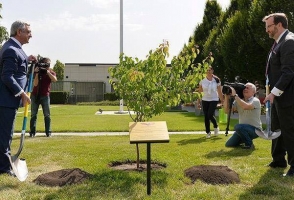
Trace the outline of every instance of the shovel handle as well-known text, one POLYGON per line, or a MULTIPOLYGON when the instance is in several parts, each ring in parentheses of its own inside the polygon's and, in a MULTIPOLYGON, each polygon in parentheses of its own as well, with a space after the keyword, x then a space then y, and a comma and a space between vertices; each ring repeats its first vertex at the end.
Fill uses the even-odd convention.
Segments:
MULTIPOLYGON (((16 154, 12 156, 11 157, 11 158, 13 162, 17 159, 21 152, 23 148, 24 143, 25 135, 27 120, 29 104, 27 102, 25 105, 24 111, 24 115, 22 129, 20 141, 20 145, 16 154)), ((31 70, 29 79, 28 88, 28 95, 30 98, 30 92, 31 94, 33 80, 34 70, 35 65, 33 62, 31 65, 31 70)))
MULTIPOLYGON (((32 87, 33 86, 34 72, 35 65, 33 62, 31 65, 31 69, 28 86, 28 90, 27 94, 30 98, 31 95, 32 87)), ((29 105, 30 104, 26 103, 24 109, 24 116, 22 130, 25 131, 26 129, 27 118, 28 116, 29 105)))
POLYGON ((266 96, 269 95, 270 91, 269 93, 269 81, 267 76, 265 87, 266 91, 266 96))
POLYGON ((265 86, 266 92, 266 96, 269 95, 269 85, 267 85, 265 86))

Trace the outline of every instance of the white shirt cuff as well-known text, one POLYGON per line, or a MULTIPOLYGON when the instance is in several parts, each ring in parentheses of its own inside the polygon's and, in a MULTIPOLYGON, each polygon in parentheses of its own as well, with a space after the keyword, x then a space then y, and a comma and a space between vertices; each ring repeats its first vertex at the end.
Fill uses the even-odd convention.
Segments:
POLYGON ((281 96, 283 93, 284 92, 278 89, 279 88, 274 87, 271 91, 271 93, 275 95, 276 96, 281 96))
POLYGON ((15 95, 15 97, 20 96, 24 91, 25 90, 21 90, 20 92, 15 95))

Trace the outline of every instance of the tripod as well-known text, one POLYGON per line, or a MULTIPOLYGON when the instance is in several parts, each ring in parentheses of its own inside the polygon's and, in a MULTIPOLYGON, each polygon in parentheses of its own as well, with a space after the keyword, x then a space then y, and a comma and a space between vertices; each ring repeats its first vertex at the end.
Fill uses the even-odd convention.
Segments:
POLYGON ((228 134, 229 129, 230 119, 232 107, 234 101, 234 97, 230 97, 229 102, 229 109, 227 124, 225 135, 227 136, 228 134))

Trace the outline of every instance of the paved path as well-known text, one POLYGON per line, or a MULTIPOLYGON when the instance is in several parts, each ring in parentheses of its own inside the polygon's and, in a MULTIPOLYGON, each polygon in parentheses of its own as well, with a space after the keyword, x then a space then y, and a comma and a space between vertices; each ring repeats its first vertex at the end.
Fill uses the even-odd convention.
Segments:
MULTIPOLYGON (((129 132, 70 132, 54 133, 53 131, 52 136, 112 136, 125 135, 129 135, 129 132)), ((186 132, 169 132, 169 134, 206 134, 205 131, 188 131, 186 132)), ((45 137, 45 133, 38 133, 37 132, 36 137, 45 137)), ((221 131, 220 130, 219 135, 225 135, 225 131, 221 131)), ((21 135, 21 133, 14 133, 14 135, 21 135)), ((228 134, 232 134, 233 132, 234 131, 229 131, 228 134)), ((27 133, 26 132, 26 136, 29 137, 29 134, 27 133)))

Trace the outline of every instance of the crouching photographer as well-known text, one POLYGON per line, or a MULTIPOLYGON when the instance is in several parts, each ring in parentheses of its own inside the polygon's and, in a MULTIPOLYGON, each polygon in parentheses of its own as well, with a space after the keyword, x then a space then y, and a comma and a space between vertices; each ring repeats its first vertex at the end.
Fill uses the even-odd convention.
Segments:
POLYGON ((238 147, 244 143, 243 149, 254 149, 253 139, 257 138, 259 136, 255 132, 255 128, 261 129, 262 124, 260 119, 261 111, 261 105, 259 99, 255 97, 256 90, 256 86, 249 82, 241 87, 242 84, 227 86, 223 87, 222 91, 225 96, 224 105, 224 109, 225 113, 229 113, 230 109, 229 108, 231 100, 233 99, 232 112, 238 111, 239 117, 239 124, 235 125, 233 134, 228 140, 225 145, 227 147, 238 147))
POLYGON ((35 64, 34 76, 33 89, 31 96, 31 109, 30 132, 30 137, 34 137, 36 133, 36 127, 38 110, 40 105, 42 106, 43 113, 44 117, 45 129, 46 136, 49 137, 51 136, 51 129, 50 106, 50 96, 51 82, 55 82, 57 81, 56 74, 50 67, 51 60, 48 58, 42 58, 39 62, 35 64))

